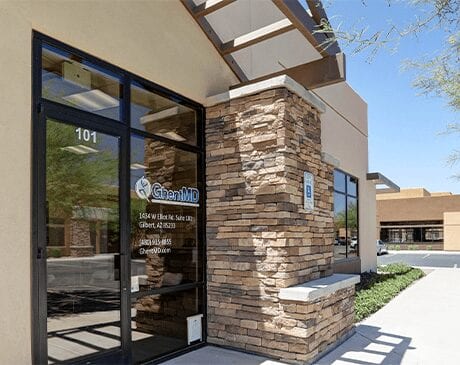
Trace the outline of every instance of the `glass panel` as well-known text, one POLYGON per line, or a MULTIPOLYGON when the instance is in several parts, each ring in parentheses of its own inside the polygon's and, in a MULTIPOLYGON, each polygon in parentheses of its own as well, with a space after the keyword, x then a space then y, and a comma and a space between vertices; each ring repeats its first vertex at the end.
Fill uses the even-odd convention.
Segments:
POLYGON ((132 320, 131 324, 132 328, 133 354, 134 363, 141 363, 158 356, 188 346, 187 329, 187 317, 203 313, 202 302, 202 289, 197 288, 184 291, 146 296, 133 300, 131 312, 132 320))
POLYGON ((352 257, 358 255, 358 214, 357 199, 355 198, 348 197, 347 202, 347 246, 348 244, 347 251, 347 257, 352 257))
POLYGON ((337 170, 334 170, 334 190, 345 193, 345 174, 337 170))
POLYGON ((425 239, 426 241, 439 242, 443 241, 443 229, 441 228, 427 228, 425 231, 425 239))
POLYGON ((118 138, 48 119, 46 139, 46 191, 48 238, 47 257, 47 302, 48 316, 47 321, 49 362, 77 361, 80 357, 120 346, 119 330, 120 326, 119 239, 119 213, 118 158, 119 142, 118 138))
POLYGON ((47 247, 50 254, 52 256, 60 255, 60 247, 65 246, 65 222, 63 219, 55 218, 50 218, 47 227, 47 247))
POLYGON ((424 228, 418 227, 416 228, 414 228, 414 242, 422 242, 423 240, 424 232, 424 228))
POLYGON ((199 203, 199 192, 197 188, 197 155, 151 139, 131 137, 131 216, 132 288, 133 292, 149 290, 162 287, 194 282, 202 280, 201 265, 202 244, 198 242, 197 222, 199 203))
POLYGON ((410 243, 414 242, 414 230, 410 228, 403 228, 405 229, 401 229, 401 243, 410 243))
POLYGON ((120 82, 117 77, 109 75, 108 72, 93 64, 73 55, 47 45, 42 48, 42 97, 56 102, 116 120, 120 120, 120 82))
POLYGON ((386 243, 388 243, 390 239, 389 236, 389 229, 385 228, 381 228, 380 231, 380 240, 381 240, 386 243))
POLYGON ((346 178, 347 182, 347 194, 356 197, 357 195, 357 179, 348 175, 347 176, 346 178))
POLYGON ((177 103, 152 92, 148 91, 138 84, 132 84, 131 89, 131 119, 132 127, 142 130, 176 141, 196 145, 196 113, 194 110, 177 103))
POLYGON ((341 259, 346 258, 346 237, 347 239, 346 230, 346 210, 345 195, 338 193, 334 193, 334 221, 335 231, 334 254, 334 259, 341 259))
MULTIPOLYGON (((388 242, 391 243, 401 243, 401 230, 399 229, 388 229, 388 242)), ((415 240, 416 233, 414 229, 414 242, 415 240)))

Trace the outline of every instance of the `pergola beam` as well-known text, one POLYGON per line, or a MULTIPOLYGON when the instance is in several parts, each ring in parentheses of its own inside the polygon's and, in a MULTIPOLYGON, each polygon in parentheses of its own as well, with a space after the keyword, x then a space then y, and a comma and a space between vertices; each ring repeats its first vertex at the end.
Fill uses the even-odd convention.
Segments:
POLYGON ((287 19, 282 19, 282 20, 256 30, 238 37, 231 41, 225 43, 221 46, 221 50, 222 54, 229 54, 261 42, 274 37, 285 33, 295 29, 294 25, 287 19))
POLYGON ((328 56, 318 60, 266 75, 235 86, 236 87, 254 83, 281 75, 287 75, 303 86, 307 89, 312 89, 338 83, 346 80, 345 54, 340 53, 332 56, 328 56))
POLYGON ((232 3, 237 0, 207 0, 201 4, 196 6, 192 8, 194 17, 196 18, 201 17, 203 17, 224 7, 232 3))
POLYGON ((248 79, 242 70, 234 59, 230 54, 224 55, 221 53, 222 42, 220 38, 211 26, 204 16, 196 16, 195 11, 194 13, 195 6, 192 0, 181 0, 182 3, 191 15, 195 20, 216 49, 233 72, 240 82, 247 82, 248 79))
POLYGON ((321 20, 323 19, 327 21, 328 21, 328 18, 326 13, 320 0, 306 0, 314 21, 319 25, 321 24, 321 20))
POLYGON ((324 57, 331 56, 340 53, 340 49, 338 46, 337 42, 329 43, 329 38, 323 33, 319 32, 319 27, 302 6, 298 0, 272 0, 273 2, 279 9, 292 23, 317 50, 324 57))
POLYGON ((201 28, 218 52, 242 84, 247 84, 267 79, 283 74, 291 77, 308 89, 334 84, 345 80, 345 58, 336 42, 331 43, 327 34, 319 32, 318 23, 327 18, 320 0, 306 0, 312 15, 311 17, 298 0, 271 0, 286 18, 269 25, 242 35, 224 44, 205 17, 205 16, 221 9, 235 1, 236 0, 208 0, 197 6, 193 0, 181 0, 182 3, 201 28), (237 51, 251 46, 296 29, 316 48, 323 58, 318 60, 269 74, 250 81, 231 54, 237 51))

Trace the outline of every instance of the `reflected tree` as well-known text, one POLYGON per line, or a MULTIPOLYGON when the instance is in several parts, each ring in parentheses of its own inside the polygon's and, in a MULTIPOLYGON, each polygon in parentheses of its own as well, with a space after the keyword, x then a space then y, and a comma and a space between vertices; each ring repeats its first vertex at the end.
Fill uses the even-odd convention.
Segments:
POLYGON ((107 207, 107 201, 118 202, 118 182, 113 180, 118 174, 118 158, 105 151, 99 151, 95 153, 81 154, 70 152, 64 148, 81 143, 76 141, 75 127, 49 120, 47 124, 46 159, 46 192, 49 215, 64 218, 71 217, 76 207, 101 206, 107 207))

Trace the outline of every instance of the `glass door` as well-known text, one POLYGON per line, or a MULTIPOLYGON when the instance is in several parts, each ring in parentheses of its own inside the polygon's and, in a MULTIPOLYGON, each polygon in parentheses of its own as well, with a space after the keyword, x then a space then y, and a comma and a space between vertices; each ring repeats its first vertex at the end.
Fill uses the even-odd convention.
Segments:
POLYGON ((32 281, 33 314, 32 323, 33 364, 55 363, 116 364, 143 363, 171 356, 202 345, 206 336, 205 291, 204 132, 204 111, 201 106, 174 93, 42 34, 34 32, 33 107, 32 281))
POLYGON ((48 363, 79 362, 91 363, 92 356, 121 348, 121 275, 120 202, 120 137, 85 128, 77 124, 64 123, 58 119, 46 118, 45 167, 45 242, 41 242, 41 249, 46 252, 45 280, 46 284, 46 326, 48 363))

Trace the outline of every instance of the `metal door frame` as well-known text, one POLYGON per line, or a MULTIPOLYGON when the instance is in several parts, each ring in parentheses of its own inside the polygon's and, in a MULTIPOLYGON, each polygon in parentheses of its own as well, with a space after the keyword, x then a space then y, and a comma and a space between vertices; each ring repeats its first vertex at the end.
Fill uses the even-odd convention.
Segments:
MULTIPOLYGON (((207 323, 206 319, 207 307, 206 274, 206 241, 205 136, 205 109, 201 104, 136 75, 112 65, 100 59, 33 30, 32 39, 32 181, 31 234, 32 238, 30 258, 32 278, 31 282, 32 320, 32 363, 37 364, 47 363, 47 346, 46 239, 46 118, 53 118, 60 122, 74 125, 118 137, 120 141, 119 154, 119 177, 120 241, 121 275, 120 279, 121 311, 121 350, 111 350, 109 353, 124 364, 132 362, 131 322, 131 301, 130 282, 131 278, 130 247, 130 144, 132 134, 167 143, 183 150, 197 153, 198 184, 200 191, 200 208, 198 212, 197 232, 202 252, 202 281, 184 285, 199 288, 203 291, 201 305, 203 309, 203 339, 207 338, 207 323), (120 81, 120 117, 118 121, 107 118, 44 99, 41 94, 42 86, 41 74, 42 64, 42 44, 47 44, 79 56, 100 66, 119 77, 120 81), (130 104, 131 82, 136 82, 151 91, 195 110, 197 114, 196 126, 197 146, 189 145, 131 128, 130 104)), ((162 355, 147 363, 156 363, 206 345, 205 341, 162 355)), ((97 358, 92 355, 91 359, 97 362, 97 358)), ((108 356, 105 352, 99 355, 108 356)))

